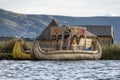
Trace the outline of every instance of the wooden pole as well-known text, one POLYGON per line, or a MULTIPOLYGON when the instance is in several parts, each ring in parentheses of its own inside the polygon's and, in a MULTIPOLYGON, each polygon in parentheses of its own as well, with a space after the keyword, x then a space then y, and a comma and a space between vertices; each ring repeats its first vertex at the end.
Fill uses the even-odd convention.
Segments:
POLYGON ((62 36, 61 45, 60 46, 60 50, 62 50, 63 43, 64 37, 64 30, 63 28, 62 36))
POLYGON ((86 34, 85 37, 85 46, 84 51, 86 48, 86 34))
POLYGON ((69 35, 68 46, 67 45, 67 50, 69 50, 71 38, 72 36, 72 30, 70 29, 69 35))

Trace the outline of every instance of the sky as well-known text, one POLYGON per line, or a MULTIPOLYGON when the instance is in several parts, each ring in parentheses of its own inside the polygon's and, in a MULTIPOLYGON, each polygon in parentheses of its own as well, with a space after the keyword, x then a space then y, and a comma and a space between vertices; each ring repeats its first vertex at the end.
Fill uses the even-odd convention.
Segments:
POLYGON ((18 13, 31 14, 43 14, 56 15, 73 16, 81 17, 84 16, 105 16, 103 15, 108 16, 120 16, 120 0, 0 0, 0 8, 3 9, 11 11, 18 13))

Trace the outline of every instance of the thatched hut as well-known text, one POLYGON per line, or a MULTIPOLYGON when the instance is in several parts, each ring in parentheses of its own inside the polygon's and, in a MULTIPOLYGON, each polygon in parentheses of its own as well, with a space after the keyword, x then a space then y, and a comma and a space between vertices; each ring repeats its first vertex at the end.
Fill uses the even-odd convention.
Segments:
POLYGON ((55 19, 52 19, 52 21, 50 23, 45 29, 36 39, 37 40, 40 42, 40 46, 43 47, 47 47, 45 48, 50 47, 50 29, 53 27, 59 27, 59 25, 55 19))
MULTIPOLYGON (((81 27, 86 27, 87 31, 86 29, 86 37, 89 38, 96 38, 96 36, 99 41, 102 47, 106 47, 107 45, 107 47, 112 45, 113 44, 114 36, 113 27, 109 25, 80 25, 82 26, 76 26, 79 27, 83 26, 81 27)), ((50 29, 53 27, 58 27, 59 28, 60 27, 56 20, 54 19, 52 19, 52 20, 48 26, 46 28, 36 39, 37 40, 39 40, 41 45, 41 46, 46 47, 50 47, 51 46, 50 43, 51 45, 50 38, 51 40, 50 33, 50 29)), ((56 36, 55 35, 51 37, 54 38, 52 40, 52 44, 55 44, 53 43, 57 44, 56 39, 55 41, 56 36)), ((58 37, 61 38, 61 36, 58 37)), ((70 27, 72 27, 71 25, 70 27)))
POLYGON ((88 31, 89 31, 96 35, 98 40, 99 40, 101 46, 104 47, 109 47, 113 44, 114 40, 114 31, 112 26, 110 25, 86 25, 83 27, 86 27, 88 31))
MULTIPOLYGON (((46 29, 35 39, 38 40, 40 42, 40 46, 44 48, 54 48, 52 47, 56 48, 60 48, 61 41, 63 32, 64 31, 63 28, 67 27, 69 27, 64 25, 60 27, 56 21, 56 20, 53 19, 46 29)), ((75 42, 79 43, 81 37, 96 38, 96 35, 95 35, 89 31, 84 27, 73 26, 69 26, 73 31, 71 41, 67 40, 64 40, 64 42, 69 42, 67 41, 71 42, 75 37, 77 41, 75 42), (84 30, 82 31, 86 33, 83 33, 83 35, 81 35, 80 30, 84 30), (76 30, 77 32, 78 33, 75 32, 76 30)), ((65 38, 71 35, 68 34, 69 31, 67 31, 65 37, 64 35, 65 38)))

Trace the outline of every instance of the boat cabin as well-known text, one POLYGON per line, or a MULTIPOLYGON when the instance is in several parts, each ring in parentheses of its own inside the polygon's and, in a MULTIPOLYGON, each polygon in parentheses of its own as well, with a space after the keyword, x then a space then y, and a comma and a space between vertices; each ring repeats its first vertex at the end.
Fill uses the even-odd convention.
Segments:
POLYGON ((73 49, 71 50, 75 49, 74 50, 78 49, 79 51, 79 49, 84 50, 89 47, 91 46, 92 39, 95 39, 97 36, 91 32, 86 29, 88 28, 81 26, 68 26, 64 25, 62 26, 58 25, 58 24, 53 18, 52 22, 45 28, 45 30, 35 39, 38 40, 41 47, 41 48, 47 50, 45 49, 55 50, 53 49, 58 50, 68 50, 73 49))
POLYGON ((50 44, 51 48, 56 48, 58 50, 84 50, 89 47, 91 46, 92 39, 91 41, 91 39, 87 39, 86 36, 86 28, 84 27, 80 27, 74 26, 70 27, 66 26, 61 26, 63 27, 51 27, 50 32, 50 44))

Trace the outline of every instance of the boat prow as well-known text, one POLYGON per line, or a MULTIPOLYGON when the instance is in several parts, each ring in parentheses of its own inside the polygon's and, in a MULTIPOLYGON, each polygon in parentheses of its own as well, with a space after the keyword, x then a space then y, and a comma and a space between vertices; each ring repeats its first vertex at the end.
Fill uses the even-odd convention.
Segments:
POLYGON ((24 51, 22 47, 21 40, 17 40, 14 46, 12 56, 13 54, 13 59, 24 59, 22 60, 27 59, 31 59, 30 52, 31 51, 24 51))

